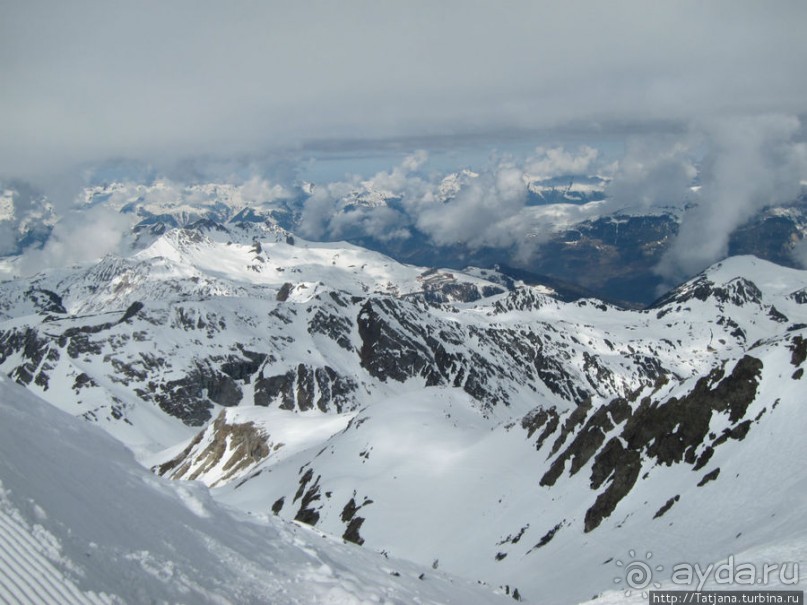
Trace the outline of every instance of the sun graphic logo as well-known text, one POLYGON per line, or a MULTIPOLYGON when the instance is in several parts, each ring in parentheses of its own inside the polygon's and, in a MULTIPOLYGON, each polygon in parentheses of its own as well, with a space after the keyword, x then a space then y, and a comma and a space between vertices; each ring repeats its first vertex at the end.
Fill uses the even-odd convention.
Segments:
POLYGON ((614 584, 622 584, 624 581, 625 589, 624 594, 627 598, 632 595, 634 591, 641 592, 643 598, 648 598, 648 593, 646 589, 651 586, 657 589, 661 588, 661 584, 653 579, 654 572, 659 572, 664 570, 663 565, 656 565, 654 568, 650 562, 654 554, 649 551, 645 553, 645 560, 636 559, 636 551, 632 549, 627 553, 631 560, 627 563, 620 560, 615 561, 616 566, 624 570, 622 576, 618 576, 614 578, 614 584))

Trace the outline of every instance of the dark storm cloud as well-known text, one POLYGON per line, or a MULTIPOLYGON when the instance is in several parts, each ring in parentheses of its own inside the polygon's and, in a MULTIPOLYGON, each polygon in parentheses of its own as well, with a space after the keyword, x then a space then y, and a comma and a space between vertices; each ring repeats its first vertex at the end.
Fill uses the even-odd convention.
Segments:
POLYGON ((726 112, 803 112, 807 81, 801 76, 807 43, 802 31, 807 15, 806 3, 690 2, 661 3, 631 2, 398 2, 224 2, 193 1, 109 3, 103 2, 3 2, 0 23, 0 174, 24 174, 110 156, 168 158, 201 153, 243 153, 274 146, 294 146, 306 141, 443 135, 554 127, 564 124, 641 124, 661 120, 683 121, 726 112))

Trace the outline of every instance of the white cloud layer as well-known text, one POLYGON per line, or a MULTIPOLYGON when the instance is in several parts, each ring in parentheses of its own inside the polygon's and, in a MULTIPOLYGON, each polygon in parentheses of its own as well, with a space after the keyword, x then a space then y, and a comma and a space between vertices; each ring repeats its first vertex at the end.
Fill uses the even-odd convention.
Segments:
POLYGON ((683 123, 718 115, 769 112, 804 113, 807 82, 802 76, 807 50, 805 2, 683 1, 655 4, 651 11, 642 0, 563 3, 527 0, 513 3, 415 0, 408 2, 220 2, 209 0, 119 2, 3 2, 0 26, 0 176, 29 176, 75 162, 113 157, 170 158, 196 154, 232 155, 275 146, 292 146, 314 139, 409 137, 564 127, 594 130, 645 127, 660 120, 683 123))
MULTIPOLYGON (((525 0, 507 4, 458 0, 386 3, 370 0, 305 2, 184 0, 117 3, 0 0, 0 181, 24 177, 43 189, 60 210, 69 207, 82 184, 77 166, 131 157, 150 167, 171 165, 175 189, 161 192, 195 202, 184 186, 208 178, 240 183, 242 199, 256 203, 290 196, 288 182, 251 169, 257 157, 283 157, 284 150, 345 149, 351 139, 401 145, 431 138, 458 142, 472 136, 534 136, 532 146, 562 132, 566 145, 544 144, 525 162, 497 160, 444 204, 425 168, 423 152, 365 180, 321 184, 304 206, 301 234, 308 237, 346 237, 355 232, 382 239, 406 238, 415 227, 440 245, 461 241, 471 246, 525 247, 529 233, 542 233, 544 216, 526 207, 525 175, 547 177, 600 170, 605 160, 589 139, 605 135, 629 141, 609 187, 607 209, 653 208, 690 199, 697 204, 658 270, 671 281, 698 270, 725 252, 730 232, 766 204, 794 196, 804 172, 803 116, 807 115, 807 35, 807 3, 798 0, 764 3, 741 0, 682 0, 649 6, 642 0, 559 2, 525 0), (402 201, 395 207, 357 205, 346 211, 341 199, 361 186, 396 196, 402 201), (699 194, 690 193, 696 158, 705 151, 699 194), (199 173, 204 163, 219 175, 199 173)), ((37 262, 86 257, 83 244, 59 227, 37 262)), ((111 236, 98 249, 114 249, 119 242, 111 236)), ((0 245, 12 235, 7 226, 0 228, 0 245)), ((110 217, 94 217, 111 228, 110 217)))
POLYGON ((807 269, 807 238, 801 240, 795 244, 792 251, 792 255, 794 259, 803 269, 807 269))
POLYGON ((98 207, 85 210, 73 212, 65 216, 55 225, 49 238, 41 249, 28 249, 21 258, 20 274, 29 275, 50 267, 60 267, 97 260, 108 254, 121 254, 134 221, 134 216, 121 214, 107 207, 98 207))
POLYGON ((508 247, 514 244, 516 235, 512 230, 511 222, 524 208, 527 191, 523 171, 515 166, 505 163, 473 180, 459 191, 456 196, 444 203, 436 201, 419 207, 419 212, 414 218, 417 227, 439 245, 468 244, 472 249, 484 246, 508 247))
POLYGON ((726 118, 710 122, 704 129, 709 147, 701 172, 702 186, 698 193, 698 205, 685 214, 678 235, 658 267, 658 272, 673 284, 702 270, 726 255, 730 234, 764 207, 793 201, 800 193, 800 181, 807 173, 807 149, 803 143, 794 140, 801 127, 799 120, 792 116, 778 115, 764 115, 754 117, 726 118))
POLYGON ((535 155, 527 161, 526 171, 529 175, 541 178, 548 178, 557 176, 576 175, 590 175, 594 167, 599 154, 598 150, 587 145, 583 145, 575 152, 568 151, 563 147, 538 147, 535 151, 535 155))
POLYGON ((631 138, 627 143, 625 156, 619 161, 615 174, 607 189, 608 200, 607 204, 610 211, 617 211, 625 209, 648 209, 667 206, 672 207, 680 206, 691 194, 691 188, 698 171, 693 158, 695 137, 691 135, 682 138, 676 137, 651 135, 631 138))

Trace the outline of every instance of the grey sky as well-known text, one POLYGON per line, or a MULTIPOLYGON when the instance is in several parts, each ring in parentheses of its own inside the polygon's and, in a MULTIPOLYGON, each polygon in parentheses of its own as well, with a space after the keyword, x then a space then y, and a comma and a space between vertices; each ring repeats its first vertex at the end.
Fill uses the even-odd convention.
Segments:
POLYGON ((807 106, 807 80, 802 76, 807 59, 806 2, 530 2, 408 1, 284 2, 135 1, 127 2, 0 1, 0 176, 30 176, 63 169, 75 162, 118 156, 160 159, 202 153, 244 153, 273 147, 296 146, 312 140, 432 136, 573 126, 597 132, 614 125, 635 128, 661 120, 690 124, 720 115, 770 113, 801 115, 807 106))

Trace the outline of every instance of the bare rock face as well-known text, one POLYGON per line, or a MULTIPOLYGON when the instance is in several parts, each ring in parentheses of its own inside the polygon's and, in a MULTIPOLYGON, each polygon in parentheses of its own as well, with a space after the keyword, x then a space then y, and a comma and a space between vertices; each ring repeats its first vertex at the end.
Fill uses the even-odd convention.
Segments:
MULTIPOLYGON (((593 491, 603 489, 585 515, 585 533, 594 530, 613 512, 618 504, 632 490, 645 464, 670 466, 684 462, 697 471, 706 465, 718 447, 730 439, 743 440, 753 424, 747 413, 748 407, 755 399, 763 365, 759 359, 746 355, 731 366, 717 368, 698 380, 687 395, 657 400, 647 396, 638 403, 619 398, 599 407, 581 405, 571 412, 561 427, 555 410, 538 408, 523 418, 521 425, 531 438, 539 430, 543 429, 537 441, 538 450, 553 433, 559 433, 549 457, 556 456, 539 482, 542 487, 551 488, 567 473, 572 477, 592 459, 590 486, 593 491), (726 416, 730 426, 720 435, 708 433, 712 417, 719 414, 726 416), (573 434, 571 441, 566 445, 567 438, 573 434)), ((672 499, 656 516, 661 517, 678 499, 672 499)), ((700 485, 717 477, 719 470, 708 474, 700 485)))
POLYGON ((189 445, 175 458, 152 469, 157 474, 168 478, 194 480, 201 477, 212 487, 235 479, 284 445, 270 443, 268 435, 252 422, 238 423, 228 421, 227 410, 222 410, 216 419, 204 430, 198 433, 189 445))
POLYGON ((262 372, 255 381, 254 401, 255 405, 266 406, 277 404, 280 409, 305 411, 313 409, 315 405, 322 412, 334 411, 339 412, 351 406, 353 393, 358 389, 355 381, 339 374, 329 366, 313 368, 301 363, 297 368, 282 374, 264 377, 262 372))

